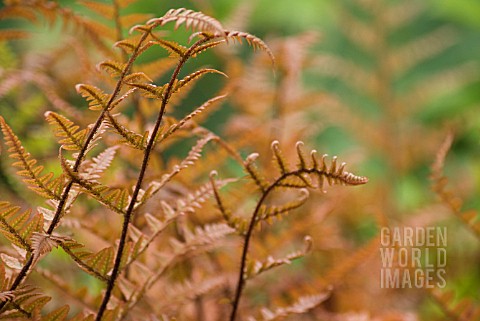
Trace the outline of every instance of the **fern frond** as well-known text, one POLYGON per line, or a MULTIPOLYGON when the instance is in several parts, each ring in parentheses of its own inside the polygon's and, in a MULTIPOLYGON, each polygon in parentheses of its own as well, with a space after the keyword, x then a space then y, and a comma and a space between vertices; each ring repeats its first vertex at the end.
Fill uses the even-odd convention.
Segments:
POLYGON ((318 306, 330 297, 330 293, 326 292, 321 294, 305 296, 299 298, 293 305, 286 307, 281 308, 277 308, 273 311, 264 307, 260 312, 262 317, 258 318, 249 317, 247 320, 250 321, 268 321, 281 320, 291 315, 296 314, 302 314, 307 312, 313 309, 318 306))
MULTIPOLYGON (((100 184, 94 179, 86 180, 88 179, 83 178, 81 173, 74 172, 69 162, 71 163, 71 161, 66 160, 63 156, 60 149, 59 157, 61 166, 66 176, 69 176, 72 181, 86 191, 88 195, 92 196, 98 201, 113 211, 123 215, 125 214, 125 209, 128 199, 128 191, 123 188, 113 188, 100 184)), ((93 167, 97 169, 97 166, 93 167)))
POLYGON ((265 192, 268 188, 270 184, 269 183, 265 177, 261 175, 259 171, 257 166, 255 164, 255 160, 258 158, 259 154, 257 153, 253 153, 248 156, 244 162, 244 165, 245 169, 256 184, 262 192, 265 192))
POLYGON ((42 233, 38 233, 38 249, 37 251, 40 256, 42 251, 47 251, 47 252, 55 247, 61 247, 65 252, 82 270, 95 277, 102 281, 107 281, 108 277, 97 270, 93 266, 89 265, 88 259, 95 255, 95 254, 90 251, 85 249, 84 245, 68 237, 49 235, 48 236, 42 233))
POLYGON ((317 175, 318 179, 318 185, 321 189, 325 179, 331 185, 335 184, 348 185, 360 185, 364 184, 368 182, 368 178, 362 176, 358 176, 344 170, 346 163, 342 163, 337 169, 337 158, 338 157, 334 156, 330 165, 330 166, 327 165, 326 160, 327 154, 323 155, 321 160, 319 163, 316 157, 316 151, 312 151, 311 155, 313 167, 311 170, 317 175))
POLYGON ((204 112, 208 107, 210 107, 216 103, 227 97, 227 95, 221 95, 210 99, 197 108, 192 112, 186 116, 181 120, 177 123, 171 126, 166 133, 162 135, 161 140, 164 140, 178 130, 184 127, 188 122, 192 120, 197 116, 204 112))
POLYGON ((5 265, 7 267, 14 270, 21 270, 23 266, 23 265, 19 258, 13 257, 5 253, 1 253, 0 256, 1 260, 5 265))
POLYGON ((220 22, 217 20, 200 12, 196 12, 192 10, 188 10, 184 8, 180 8, 178 9, 172 9, 167 12, 163 17, 152 19, 147 22, 147 25, 154 28, 158 26, 162 26, 169 22, 175 21, 175 28, 177 28, 184 23, 187 29, 198 30, 212 33, 216 35, 223 35, 223 28, 220 22))
POLYGON ((108 247, 103 249, 98 252, 91 255, 85 259, 85 263, 93 269, 99 272, 105 276, 109 273, 113 266, 114 260, 114 247, 108 247))
POLYGON ((68 313, 70 309, 69 305, 65 305, 52 311, 46 315, 41 318, 41 321, 63 321, 67 319, 68 313))
POLYGON ((245 32, 237 31, 225 31, 225 34, 226 40, 231 39, 238 41, 238 42, 242 43, 242 39, 245 39, 249 45, 255 49, 259 49, 266 52, 270 58, 272 62, 272 64, 275 64, 275 58, 272 51, 271 50, 261 39, 255 36, 245 32))
POLYGON ((174 41, 164 40, 165 39, 156 38, 154 42, 153 40, 152 43, 160 46, 165 49, 170 53, 170 57, 183 57, 186 52, 187 52, 187 48, 186 47, 181 45, 174 41))
POLYGON ((174 284, 166 288, 162 293, 166 300, 161 306, 160 311, 166 307, 177 306, 183 306, 190 301, 192 301, 199 297, 201 297, 218 289, 225 285, 227 280, 224 276, 215 276, 199 281, 195 281, 187 280, 182 282, 178 284, 174 284))
POLYGON ((39 221, 41 214, 31 217, 31 210, 29 210, 19 213, 20 207, 11 205, 9 202, 0 202, 0 228, 3 232, 2 234, 12 243, 30 252, 32 251, 30 240, 30 236, 36 231, 41 229, 43 226, 43 220, 39 221), (34 217, 38 216, 38 218, 34 217))
POLYGON ((167 85, 159 86, 152 84, 139 83, 135 82, 136 83, 128 83, 128 85, 139 89, 142 93, 145 98, 162 99, 164 91, 165 91, 167 85))
POLYGON ((111 95, 106 94, 99 88, 92 85, 81 84, 77 84, 75 87, 78 93, 87 100, 89 109, 94 110, 101 110, 105 108, 111 95))
POLYGON ((113 263, 113 247, 107 247, 96 253, 93 253, 85 248, 84 245, 70 238, 52 238, 70 257, 82 270, 102 281, 107 281, 108 277, 107 273, 109 272, 113 263))
POLYGON ((37 261, 39 258, 52 251, 53 249, 58 247, 57 241, 62 239, 61 238, 55 237, 44 233, 36 232, 31 236, 32 250, 32 254, 37 261))
POLYGON ((97 69, 105 71, 113 77, 118 77, 122 74, 125 67, 126 67, 126 63, 122 63, 117 61, 111 60, 105 60, 107 61, 103 61, 97 65, 97 69))
POLYGON ((172 238, 170 241, 171 246, 174 251, 175 255, 183 255, 202 246, 217 244, 217 241, 234 232, 235 230, 226 224, 222 223, 218 223, 214 224, 209 224, 202 226, 204 227, 196 226, 193 230, 185 229, 184 234, 185 242, 180 242, 177 240, 172 238))
POLYGON ((299 197, 294 200, 282 205, 278 206, 272 206, 262 205, 259 210, 257 217, 257 222, 265 221, 269 221, 271 218, 280 216, 285 215, 289 212, 302 206, 308 199, 309 193, 307 189, 302 189, 299 197))
POLYGON ((216 177, 218 175, 216 171, 212 171, 210 174, 210 179, 212 188, 215 198, 217 206, 219 209, 228 226, 236 230, 240 235, 244 235, 248 228, 248 221, 244 219, 235 216, 230 209, 226 207, 219 192, 216 177))
POLYGON ((80 175, 79 173, 80 178, 90 181, 95 182, 105 170, 109 168, 116 154, 118 146, 114 146, 108 148, 103 151, 97 156, 93 157, 92 161, 85 161, 82 167, 80 175))
POLYGON ((304 169, 309 167, 307 163, 307 156, 304 151, 303 149, 304 143, 300 141, 296 143, 296 149, 299 162, 298 167, 300 169, 304 169))
POLYGON ((205 68, 194 72, 188 75, 182 79, 177 82, 176 83, 174 87, 172 92, 175 93, 179 91, 182 88, 188 85, 193 81, 197 80, 198 79, 202 76, 208 73, 216 73, 224 76, 228 78, 228 76, 224 73, 217 70, 215 69, 205 68))
POLYGON ((130 39, 126 39, 115 42, 114 47, 116 47, 124 51, 125 54, 130 54, 136 49, 138 41, 137 40, 139 39, 135 39, 129 38, 130 39))
POLYGON ((46 119, 54 128, 55 134, 54 135, 62 139, 58 143, 62 144, 62 148, 66 150, 81 150, 83 147, 84 141, 88 133, 88 129, 79 130, 80 127, 65 117, 54 112, 48 111, 44 114, 46 119))
POLYGON ((480 238, 480 222, 478 219, 478 211, 472 210, 462 211, 463 200, 452 191, 447 188, 448 178, 443 175, 443 170, 446 157, 454 139, 454 135, 451 131, 447 136, 437 152, 436 158, 434 163, 432 166, 432 172, 431 177, 433 190, 444 204, 472 230, 476 236, 480 238))
POLYGON ((152 182, 151 184, 156 184, 155 189, 159 190, 162 187, 183 170, 195 164, 195 163, 201 156, 204 147, 211 141, 218 138, 214 135, 209 133, 203 137, 199 139, 196 143, 190 150, 186 157, 178 164, 173 166, 173 167, 169 173, 163 175, 159 181, 152 182))
POLYGON ((123 215, 125 214, 125 209, 128 204, 129 196, 128 190, 124 188, 110 188, 104 185, 97 183, 92 184, 84 180, 79 179, 79 180, 74 181, 78 184, 91 196, 104 205, 108 208, 117 213, 123 215))
POLYGON ((211 48, 213 48, 219 45, 220 44, 225 43, 226 41, 222 39, 223 40, 212 41, 205 44, 201 45, 197 47, 192 51, 190 55, 191 57, 195 57, 199 54, 211 48))
POLYGON ((106 120, 109 128, 111 128, 118 134, 123 137, 122 143, 125 142, 136 149, 145 150, 149 135, 149 131, 147 131, 142 135, 130 130, 121 124, 119 122, 115 117, 108 113, 106 120))
POLYGON ((35 312, 39 312, 43 307, 47 303, 52 299, 50 297, 46 296, 42 293, 38 292, 38 288, 31 286, 23 286, 15 291, 15 298, 11 307, 14 310, 11 310, 13 313, 7 316, 4 314, 1 316, 12 317, 12 319, 16 310, 21 313, 21 317, 25 317, 26 312, 31 318, 31 314, 35 312))
POLYGON ((143 72, 134 72, 136 73, 132 73, 124 77, 123 82, 128 83, 137 83, 143 80, 143 81, 148 82, 153 82, 153 81, 148 75, 143 72))
POLYGON ((277 267, 289 264, 298 259, 303 258, 311 250, 312 246, 312 239, 309 235, 304 238, 305 248, 291 253, 280 259, 276 259, 271 256, 267 257, 266 261, 262 261, 252 260, 247 263, 245 271, 245 280, 251 279, 260 274, 267 271, 277 267))
POLYGON ((289 170, 289 166, 281 150, 280 149, 278 140, 271 143, 271 148, 273 152, 274 160, 276 162, 277 166, 281 173, 281 175, 285 175, 289 170))
POLYGON ((31 157, 30 153, 28 153, 22 145, 20 141, 11 128, 7 124, 4 119, 0 115, 0 125, 7 144, 9 147, 8 152, 10 153, 10 157, 19 160, 13 163, 13 165, 21 170, 16 173, 24 178, 23 181, 28 184, 28 187, 43 197, 50 199, 55 199, 59 201, 64 182, 63 177, 53 178, 53 173, 46 174, 42 176, 41 175, 44 166, 36 166, 37 161, 31 157))

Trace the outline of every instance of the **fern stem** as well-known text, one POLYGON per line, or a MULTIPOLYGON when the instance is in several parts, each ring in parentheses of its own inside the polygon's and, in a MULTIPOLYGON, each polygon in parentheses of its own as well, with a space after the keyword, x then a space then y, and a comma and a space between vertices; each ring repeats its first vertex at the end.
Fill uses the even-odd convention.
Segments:
POLYGON ((284 180, 291 176, 298 176, 304 173, 312 174, 316 172, 327 177, 333 177, 333 175, 327 171, 321 171, 315 168, 307 169, 308 168, 303 168, 294 171, 286 172, 283 174, 264 190, 255 208, 251 218, 249 224, 245 237, 241 259, 241 263, 234 300, 232 304, 232 311, 230 317, 230 321, 235 321, 239 305, 242 292, 246 282, 245 277, 245 270, 250 241, 252 237, 254 229, 257 223, 257 219, 261 206, 272 190, 273 190, 284 180))
POLYGON ((111 276, 107 285, 106 291, 96 317, 95 321, 100 321, 105 311, 113 290, 115 283, 120 271, 120 264, 127 237, 129 224, 133 213, 134 208, 146 171, 151 154, 155 144, 156 138, 158 132, 165 112, 166 106, 172 94, 174 84, 182 68, 195 48, 204 43, 210 40, 210 38, 206 37, 194 43, 181 58, 176 68, 173 73, 163 96, 161 105, 154 128, 145 150, 141 167, 131 199, 126 212, 124 216, 122 230, 111 276))
MULTIPOLYGON (((90 144, 101 125, 108 110, 120 92, 124 78, 130 70, 134 62, 138 56, 140 46, 148 36, 148 33, 144 33, 141 37, 120 77, 110 98, 106 105, 101 112, 84 143, 83 147, 80 151, 73 167, 73 172, 77 172, 81 164, 90 144)), ((65 187, 58 205, 53 219, 46 233, 51 235, 58 224, 62 215, 63 210, 74 182, 71 178, 65 187)), ((12 291, 16 289, 27 275, 34 262, 33 255, 29 258, 15 279, 15 280, 9 290, 12 291)), ((0 302, 0 312, 5 306, 7 302, 0 302)))
POLYGON ((241 265, 240 267, 237 285, 235 293, 234 301, 232 305, 232 311, 230 317, 230 321, 235 321, 236 315, 238 309, 241 296, 245 283, 245 278, 244 271, 245 269, 250 240, 252 236, 254 228, 256 224, 258 214, 261 206, 269 194, 278 183, 286 177, 286 174, 284 174, 266 189, 263 193, 260 199, 257 204, 252 216, 250 220, 249 226, 246 234, 241 258, 241 265))

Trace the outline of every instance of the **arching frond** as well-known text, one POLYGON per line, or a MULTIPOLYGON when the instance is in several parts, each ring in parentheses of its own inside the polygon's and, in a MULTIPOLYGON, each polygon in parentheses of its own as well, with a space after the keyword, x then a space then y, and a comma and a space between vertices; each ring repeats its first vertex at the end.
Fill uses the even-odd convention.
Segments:
POLYGON ((256 184, 260 189, 264 193, 268 188, 270 184, 269 183, 265 177, 259 172, 258 168, 255 164, 255 160, 259 157, 259 153, 253 153, 248 156, 244 162, 244 165, 245 169, 256 184))
POLYGON ((216 223, 214 224, 209 224, 202 226, 196 226, 193 230, 185 229, 184 232, 185 241, 182 242, 176 239, 172 238, 170 240, 170 245, 173 251, 175 257, 180 257, 192 251, 198 251, 200 247, 203 247, 211 245, 221 245, 217 243, 218 240, 223 238, 232 233, 236 230, 223 223, 216 223))
POLYGON ((177 123, 171 126, 161 137, 162 140, 165 139, 171 135, 178 130, 185 126, 187 123, 195 118, 203 112, 209 107, 222 100, 228 96, 226 95, 221 95, 210 99, 197 108, 192 112, 186 116, 181 120, 177 123))
POLYGON ((12 302, 6 306, 7 311, 3 311, 2 316, 8 319, 14 319, 19 318, 23 319, 31 317, 33 313, 39 313, 43 306, 51 300, 51 298, 40 292, 37 287, 29 286, 23 286, 12 292, 14 293, 14 298, 12 302))
POLYGON ((128 83, 128 85, 139 89, 142 94, 145 98, 162 99, 163 95, 164 92, 167 86, 168 85, 158 86, 157 86, 153 84, 148 84, 135 82, 133 83, 128 83))
POLYGON ((230 209, 226 205, 220 193, 219 192, 216 177, 218 175, 216 171, 212 171, 210 174, 210 179, 217 206, 226 222, 228 226, 234 229, 241 235, 245 235, 248 228, 248 221, 239 217, 236 217, 230 209))
POLYGON ((110 74, 113 77, 118 77, 122 74, 125 67, 126 67, 126 63, 122 63, 117 61, 111 60, 105 60, 107 61, 103 61, 97 65, 97 69, 103 70, 110 74))
POLYGON ((274 141, 273 143, 272 141, 271 147, 273 152, 274 160, 282 175, 285 175, 288 171, 289 173, 289 166, 281 150, 280 151, 279 143, 278 141, 274 141))
POLYGON ((79 84, 75 86, 78 93, 87 100, 89 108, 92 110, 100 110, 105 108, 110 97, 110 96, 97 87, 90 85, 83 84, 79 84))
POLYGON ((454 139, 454 135, 450 131, 438 151, 436 157, 434 164, 432 166, 432 175, 431 173, 432 187, 433 191, 437 194, 440 199, 450 210, 468 226, 479 239, 480 237, 480 222, 477 218, 479 213, 475 210, 462 210, 463 204, 463 200, 452 191, 447 188, 448 178, 443 175, 443 169, 446 157, 450 149, 454 139))
POLYGON ((143 72, 133 72, 135 73, 131 73, 123 78, 123 82, 128 84, 129 83, 139 83, 143 80, 145 82, 153 82, 153 81, 148 75, 143 72))
POLYGON ((205 44, 199 46, 194 49, 191 54, 191 57, 195 57, 199 54, 206 51, 207 50, 215 47, 225 42, 225 41, 223 38, 222 40, 212 41, 205 44))
POLYGON ((20 141, 11 128, 7 124, 4 119, 0 115, 0 124, 6 143, 9 147, 10 157, 18 160, 12 164, 21 170, 16 173, 24 178, 24 182, 28 184, 28 187, 43 197, 50 199, 55 199, 59 200, 61 192, 63 189, 64 182, 63 175, 55 179, 53 173, 46 174, 42 176, 43 166, 39 165, 36 165, 37 161, 31 157, 30 153, 28 153, 22 145, 20 141))
POLYGON ((80 178, 93 182, 95 182, 107 168, 109 168, 115 156, 118 146, 114 146, 108 148, 103 151, 97 156, 93 157, 92 161, 84 162, 82 167, 80 175, 79 173, 80 178))
POLYGON ((136 149, 143 150, 145 149, 148 139, 149 135, 149 131, 147 131, 142 135, 130 130, 124 126, 113 116, 109 113, 107 116, 106 120, 109 128, 113 130, 118 134, 123 137, 122 143, 125 142, 136 149))
POLYGON ((249 45, 253 47, 255 49, 259 49, 266 52, 270 58, 273 64, 275 63, 275 59, 273 53, 267 45, 259 38, 255 36, 245 32, 237 31, 225 31, 225 36, 227 40, 230 39, 236 40, 240 42, 241 43, 243 38, 244 39, 245 39, 249 45))
POLYGON ((200 12, 197 12, 183 8, 178 9, 172 9, 167 12, 163 17, 152 19, 147 22, 147 25, 153 28, 157 26, 162 26, 169 22, 175 21, 175 28, 177 28, 181 25, 184 24, 187 29, 198 30, 203 31, 210 32, 217 35, 223 35, 223 28, 220 22, 217 20, 200 12))
POLYGON ((88 129, 79 130, 80 126, 76 125, 76 124, 65 117, 54 112, 49 111, 45 113, 45 117, 50 124, 54 127, 55 135, 61 139, 58 143, 62 144, 62 148, 66 150, 81 150, 83 147, 84 141, 88 133, 88 129))
POLYGON ((2 235, 15 245, 20 247, 30 252, 32 251, 30 238, 33 233, 41 230, 43 226, 43 216, 40 214, 31 215, 31 210, 20 212, 20 207, 11 205, 9 202, 0 202, 0 228, 2 231, 2 235))
POLYGON ((82 270, 102 281, 107 281, 108 277, 107 273, 109 272, 113 263, 113 247, 108 247, 103 249, 96 253, 92 253, 90 250, 86 249, 84 245, 72 239, 66 238, 62 239, 53 239, 70 257, 82 270))
POLYGON ((281 205, 273 206, 262 205, 259 210, 257 217, 257 222, 264 221, 268 221, 274 217, 279 217, 277 216, 285 215, 289 212, 302 206, 308 199, 309 193, 307 189, 302 189, 299 197, 291 201, 281 205))
POLYGON ((311 250, 312 244, 312 239, 309 235, 304 238, 305 248, 291 253, 280 259, 276 259, 270 256, 264 261, 251 260, 247 262, 245 272, 247 280, 253 278, 258 275, 262 273, 277 267, 289 264, 298 259, 302 258, 311 250))
POLYGON ((165 49, 170 53, 170 57, 183 57, 187 50, 187 48, 186 47, 181 45, 174 41, 172 41, 166 40, 158 38, 154 41, 152 41, 152 43, 160 46, 165 49))
POLYGON ((190 84, 191 82, 196 80, 200 78, 202 76, 208 73, 215 73, 228 77, 226 74, 215 69, 205 68, 194 72, 188 75, 182 79, 177 82, 176 83, 173 89, 173 93, 180 91, 181 88, 186 86, 190 84))
POLYGON ((183 170, 195 164, 195 163, 201 156, 203 149, 208 143, 216 138, 216 136, 212 134, 208 134, 203 137, 199 139, 196 143, 191 149, 185 158, 178 164, 173 166, 173 167, 169 173, 165 174, 161 177, 160 181, 152 182, 157 186, 154 188, 159 189, 162 187, 183 170))

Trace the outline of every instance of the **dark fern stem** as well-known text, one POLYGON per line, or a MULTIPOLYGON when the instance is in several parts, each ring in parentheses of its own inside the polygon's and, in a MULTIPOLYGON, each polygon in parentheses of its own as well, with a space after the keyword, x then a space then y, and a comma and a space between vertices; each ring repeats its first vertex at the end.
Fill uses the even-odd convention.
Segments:
POLYGON ((156 139, 166 108, 167 104, 172 92, 174 84, 183 66, 190 57, 190 54, 200 45, 210 40, 210 38, 206 37, 196 41, 181 58, 169 81, 167 88, 163 96, 161 105, 155 125, 144 153, 144 156, 141 167, 131 199, 126 212, 124 216, 122 230, 113 268, 104 297, 98 311, 96 320, 100 321, 105 311, 117 278, 119 273, 121 260, 126 241, 128 231, 128 227, 133 213, 134 208, 147 168, 148 164, 156 139))
MULTIPOLYGON (((94 138, 103 121, 106 114, 113 102, 120 92, 124 78, 131 68, 137 56, 139 48, 148 35, 146 33, 140 40, 136 49, 132 54, 116 85, 116 86, 108 102, 98 117, 88 136, 85 141, 83 146, 78 155, 73 168, 73 172, 77 172, 88 149, 88 147, 94 138)), ((71 178, 64 189, 53 219, 46 232, 49 236, 52 234, 59 222, 65 205, 74 182, 71 178)), ((18 275, 10 288, 10 292, 16 290, 26 276, 34 261, 32 256, 30 256, 18 275)), ((3 300, 0 304, 0 311, 4 307, 7 302, 3 300)))

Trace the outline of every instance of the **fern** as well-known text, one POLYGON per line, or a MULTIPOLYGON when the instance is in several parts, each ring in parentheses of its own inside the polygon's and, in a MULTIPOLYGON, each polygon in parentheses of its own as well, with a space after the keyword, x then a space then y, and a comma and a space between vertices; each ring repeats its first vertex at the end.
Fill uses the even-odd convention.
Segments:
POLYGON ((272 310, 265 308, 261 310, 261 318, 256 318, 251 317, 247 319, 250 321, 262 320, 263 321, 280 320, 290 315, 295 314, 301 314, 306 312, 316 307, 323 302, 328 299, 329 295, 327 292, 323 294, 313 295, 299 298, 297 302, 290 306, 276 309, 272 311, 272 310))
POLYGON ((53 178, 53 173, 46 174, 42 176, 43 166, 37 165, 37 160, 33 159, 30 154, 25 149, 18 138, 2 117, 0 117, 0 124, 6 143, 9 147, 8 151, 11 158, 18 159, 13 165, 21 170, 16 173, 24 178, 23 180, 28 186, 31 189, 43 197, 50 199, 54 199, 59 200, 62 189, 64 184, 63 177, 53 178))
POLYGON ((178 9, 172 9, 167 12, 163 17, 149 20, 146 24, 152 27, 162 26, 169 22, 175 21, 175 28, 177 28, 181 25, 184 24, 187 29, 192 28, 190 29, 199 30, 216 33, 221 35, 223 32, 223 28, 221 24, 215 19, 206 15, 200 12, 197 12, 183 8, 178 9))
MULTIPOLYGON (((60 175, 42 174, 43 168, 25 149, 31 142, 21 142, 2 117, 0 124, 11 157, 28 186, 46 199, 44 204, 21 197, 37 211, 23 210, 9 202, 0 202, 0 229, 4 239, 0 251, 0 318, 44 320, 104 320, 154 319, 153 314, 165 320, 174 318, 203 320, 202 314, 212 307, 235 321, 245 283, 264 273, 282 273, 277 268, 301 259, 311 251, 313 239, 306 236, 304 249, 278 256, 265 225, 284 218, 289 228, 284 241, 296 243, 299 224, 309 224, 309 219, 293 221, 297 214, 305 217, 315 210, 309 201, 310 189, 323 189, 325 185, 359 185, 367 183, 367 178, 349 173, 337 159, 318 158, 315 151, 305 153, 301 142, 296 144, 295 164, 276 140, 271 147, 271 159, 277 168, 276 172, 259 161, 266 130, 270 126, 268 118, 257 117, 256 122, 244 122, 249 126, 257 126, 256 130, 244 130, 242 137, 223 139, 218 128, 211 130, 198 126, 222 103, 239 88, 240 60, 220 46, 242 41, 266 54, 258 61, 275 62, 272 49, 261 39, 247 32, 227 30, 218 20, 201 12, 182 8, 169 10, 164 15, 131 28, 135 34, 124 40, 127 28, 146 19, 148 15, 134 13, 129 0, 115 0, 109 4, 86 0, 78 1, 83 14, 53 1, 13 1, 0 8, 0 18, 16 16, 33 22, 46 21, 51 27, 63 19, 62 35, 72 34, 72 38, 44 58, 34 54, 31 59, 20 59, 22 65, 2 72, 0 96, 7 97, 7 105, 25 92, 39 99, 39 104, 51 103, 50 111, 42 112, 57 138, 60 149, 58 156, 51 156, 49 144, 41 145, 44 164, 56 158, 60 175), (230 77, 210 98, 200 101, 192 87, 210 73, 228 76, 218 69, 208 67, 186 68, 193 59, 215 48, 224 59, 230 77), (182 26, 190 33, 190 44, 182 44, 161 29, 170 22, 176 30, 182 26), (103 291, 75 290, 74 281, 86 275, 95 277, 103 291), (255 227, 261 227, 262 235, 255 250, 250 249, 255 227), (74 86, 90 110, 86 110, 69 94, 74 86), (178 146, 188 146, 194 144, 180 159, 171 156, 178 146), (74 74, 65 73, 64 67, 78 61, 74 74), (50 299, 43 292, 64 300, 44 307, 50 299), (231 277, 239 258, 240 266, 237 281, 231 277), (67 259, 55 265, 58 251, 67 259), (255 259, 251 252, 264 253, 265 259, 255 259), (155 57, 158 48, 166 50, 162 57, 155 57), (232 307, 217 303, 221 300, 232 302, 232 307), (29 82, 41 92, 30 92, 29 82), (90 60, 100 57, 101 62, 96 65, 90 60), (29 285, 42 284, 42 290, 29 285), (69 317, 70 311, 79 313, 69 317), (255 141, 247 147, 246 141, 255 141)), ((329 296, 325 293, 301 298, 289 306, 260 310, 262 320, 273 320, 311 311, 329 296)), ((281 97, 270 96, 267 91, 261 100, 245 94, 260 105, 281 104, 281 97)), ((281 77, 292 72, 283 61, 281 77)), ((288 145, 299 133, 284 137, 288 145)), ((310 37, 295 42, 307 47, 310 37)), ((264 287, 268 296, 278 288, 264 287)), ((290 298, 292 293, 281 290, 282 296, 290 298)), ((8 193, 17 191, 13 183, 8 193)), ((282 89, 289 88, 281 78, 282 89)), ((252 116, 260 115, 254 106, 252 116)), ((226 136, 231 126, 225 123, 226 136)), ((271 78, 270 71, 262 75, 271 78)))
POLYGON ((453 133, 449 133, 446 137, 443 143, 437 153, 436 159, 432 167, 432 172, 431 177, 433 190, 444 204, 458 217, 469 227, 476 236, 480 238, 480 221, 477 220, 478 212, 474 210, 470 210, 462 211, 462 204, 463 202, 461 198, 455 195, 453 191, 447 189, 448 178, 443 175, 443 170, 445 159, 452 144, 454 138, 453 133))
POLYGON ((314 152, 311 153, 312 157, 311 165, 306 163, 304 154, 299 147, 304 143, 297 143, 297 149, 299 161, 299 168, 291 170, 279 146, 279 142, 275 141, 271 144, 274 161, 279 169, 279 175, 271 182, 266 183, 264 179, 259 177, 257 171, 252 171, 251 163, 257 158, 257 154, 250 155, 245 163, 246 171, 252 176, 252 180, 257 184, 261 193, 260 199, 257 203, 249 221, 248 226, 244 223, 239 223, 239 219, 233 218, 231 212, 226 210, 217 193, 216 198, 220 210, 230 226, 234 227, 241 234, 245 237, 241 260, 241 264, 235 297, 233 304, 233 309, 230 318, 235 319, 241 296, 246 281, 245 276, 250 241, 255 225, 262 220, 269 219, 271 216, 283 213, 300 206, 304 203, 305 197, 299 201, 290 203, 280 207, 268 208, 264 206, 264 202, 272 191, 280 187, 301 188, 308 186, 323 188, 324 180, 327 180, 329 184, 358 185, 367 183, 368 179, 365 177, 357 176, 351 173, 344 171, 345 163, 337 168, 335 157, 329 167, 326 163, 324 155, 320 163, 317 159, 314 152), (291 177, 301 178, 302 183, 307 180, 301 175, 311 175, 317 178, 317 182, 316 186, 310 183, 297 185, 290 183, 291 177))
POLYGON ((52 112, 46 112, 45 117, 50 124, 54 127, 56 136, 62 138, 59 142, 64 150, 73 150, 77 151, 82 149, 87 133, 87 129, 79 130, 80 127, 69 120, 65 117, 56 113, 52 112))
POLYGON ((30 210, 19 213, 19 206, 13 206, 7 202, 0 202, 0 227, 3 232, 2 234, 13 244, 22 248, 32 253, 32 245, 30 239, 33 233, 39 231, 43 226, 43 216, 40 214, 32 215, 30 210))

